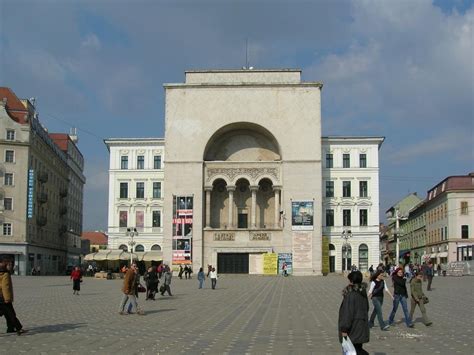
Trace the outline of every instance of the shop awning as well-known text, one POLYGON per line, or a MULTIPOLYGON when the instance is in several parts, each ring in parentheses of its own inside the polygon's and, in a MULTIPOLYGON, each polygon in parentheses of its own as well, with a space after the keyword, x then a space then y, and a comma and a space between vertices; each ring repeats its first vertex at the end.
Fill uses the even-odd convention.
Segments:
POLYGON ((430 258, 435 258, 439 255, 436 253, 432 253, 430 256, 430 258))
POLYGON ((94 254, 93 259, 95 261, 102 261, 107 260, 107 258, 108 254, 112 251, 108 250, 99 250, 98 252, 94 254))
POLYGON ((144 261, 162 261, 163 259, 163 255, 162 251, 148 251, 147 253, 146 251, 142 259, 144 261))
POLYGON ((85 255, 84 260, 87 261, 92 261, 94 260, 94 256, 98 253, 94 252, 96 253, 92 253, 85 255))
POLYGON ((138 261, 142 261, 143 259, 144 254, 145 256, 145 252, 134 252, 133 255, 133 259, 138 261))
POLYGON ((130 260, 130 253, 124 251, 120 249, 116 250, 111 250, 107 255, 106 261, 107 260, 111 260, 109 261, 116 260, 130 260))
POLYGON ((448 256, 448 252, 440 252, 439 254, 438 252, 438 257, 443 258, 449 257, 448 256))

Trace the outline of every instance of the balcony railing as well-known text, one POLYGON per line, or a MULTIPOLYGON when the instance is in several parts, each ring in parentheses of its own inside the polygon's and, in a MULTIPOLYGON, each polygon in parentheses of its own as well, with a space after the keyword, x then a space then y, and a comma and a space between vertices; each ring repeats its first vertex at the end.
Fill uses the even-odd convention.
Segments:
POLYGON ((48 200, 48 195, 46 193, 42 192, 41 191, 38 195, 37 199, 39 203, 43 204, 47 202, 48 200))
POLYGON ((47 224, 47 217, 45 216, 38 216, 36 222, 37 220, 37 225, 41 227, 46 226, 47 224))
POLYGON ((41 183, 45 183, 48 182, 48 173, 46 172, 40 172, 38 175, 38 179, 41 183))

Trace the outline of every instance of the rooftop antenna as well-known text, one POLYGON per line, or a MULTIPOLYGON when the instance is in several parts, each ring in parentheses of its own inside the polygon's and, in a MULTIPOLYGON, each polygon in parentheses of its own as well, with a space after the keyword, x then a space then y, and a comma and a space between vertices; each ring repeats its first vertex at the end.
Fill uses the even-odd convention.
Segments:
POLYGON ((246 38, 246 53, 245 66, 241 68, 245 70, 251 70, 254 68, 252 67, 251 67, 249 63, 248 52, 248 38, 246 38))

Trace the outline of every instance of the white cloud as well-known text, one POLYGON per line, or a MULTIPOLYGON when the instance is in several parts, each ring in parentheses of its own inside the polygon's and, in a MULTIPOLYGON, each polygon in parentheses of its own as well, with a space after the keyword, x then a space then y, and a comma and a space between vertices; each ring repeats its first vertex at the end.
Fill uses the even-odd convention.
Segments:
POLYGON ((81 44, 81 47, 85 49, 101 50, 101 43, 98 37, 94 34, 88 34, 83 40, 81 44))

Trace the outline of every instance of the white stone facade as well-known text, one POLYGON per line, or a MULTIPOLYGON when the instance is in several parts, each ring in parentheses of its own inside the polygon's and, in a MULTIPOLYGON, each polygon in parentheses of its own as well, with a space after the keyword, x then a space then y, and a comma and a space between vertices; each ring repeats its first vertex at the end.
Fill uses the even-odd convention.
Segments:
POLYGON ((322 137, 322 154, 323 164, 322 173, 323 193, 322 197, 323 235, 329 237, 330 249, 330 272, 339 272, 347 268, 346 264, 355 265, 364 272, 371 264, 375 267, 380 261, 379 236, 379 149, 384 140, 384 137, 322 137), (343 247, 345 240, 342 236, 344 231, 352 236, 346 242, 351 246, 345 266, 343 247), (344 212, 347 217, 350 213, 350 221, 344 221, 344 212), (333 211, 333 220, 325 216, 333 211), (367 246, 367 254, 364 250, 367 246), (331 184, 333 190, 331 194, 331 184))
POLYGON ((136 228, 138 233, 134 238, 134 251, 140 251, 163 250, 163 227, 162 220, 163 216, 164 170, 164 140, 152 138, 114 138, 104 140, 110 152, 109 179, 108 230, 109 249, 130 249, 129 243, 131 239, 127 234, 127 228, 136 228))

